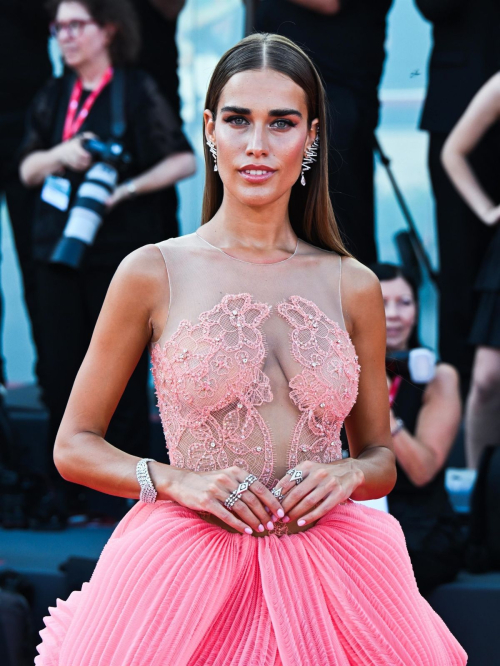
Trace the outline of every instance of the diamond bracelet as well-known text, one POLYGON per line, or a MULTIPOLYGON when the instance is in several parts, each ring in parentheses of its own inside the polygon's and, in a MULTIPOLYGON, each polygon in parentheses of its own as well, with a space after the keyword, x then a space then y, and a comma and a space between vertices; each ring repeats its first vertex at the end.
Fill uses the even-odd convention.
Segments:
POLYGON ((157 493, 152 482, 148 471, 147 462, 151 461, 156 462, 154 459, 144 458, 137 463, 136 470, 136 476, 141 488, 139 500, 144 502, 153 503, 156 501, 157 493))

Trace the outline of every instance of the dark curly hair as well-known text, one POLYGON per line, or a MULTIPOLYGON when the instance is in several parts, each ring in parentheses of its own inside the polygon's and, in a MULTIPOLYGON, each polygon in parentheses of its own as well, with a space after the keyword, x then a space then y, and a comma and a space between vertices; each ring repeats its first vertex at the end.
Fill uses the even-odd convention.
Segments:
POLYGON ((116 32, 111 42, 109 50, 112 63, 118 66, 134 62, 137 58, 141 44, 139 20, 130 0, 49 0, 46 6, 51 18, 54 19, 61 4, 73 1, 84 6, 95 21, 101 26, 112 23, 116 28, 116 32))

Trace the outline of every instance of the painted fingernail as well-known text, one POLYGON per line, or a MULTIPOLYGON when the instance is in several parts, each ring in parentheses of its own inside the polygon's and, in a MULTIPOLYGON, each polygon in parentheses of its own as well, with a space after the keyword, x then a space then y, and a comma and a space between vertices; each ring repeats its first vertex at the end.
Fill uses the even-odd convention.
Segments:
POLYGON ((250 527, 246 527, 244 531, 248 534, 252 535, 252 529, 250 527))
POLYGON ((276 515, 272 515, 271 520, 274 524, 278 519, 278 517, 276 515))
POLYGON ((259 524, 258 529, 259 532, 263 532, 265 529, 263 525, 261 524, 259 524))
POLYGON ((266 506, 264 507, 267 513, 270 513, 270 509, 266 506))
POLYGON ((290 521, 290 517, 289 516, 285 516, 282 521, 284 523, 288 523, 290 521))
POLYGON ((285 514, 283 509, 281 508, 279 508, 277 512, 277 515, 281 518, 283 518, 285 514))
POLYGON ((303 519, 299 519, 297 522, 297 524, 300 526, 302 526, 307 522, 303 519))
POLYGON ((274 525, 273 522, 269 521, 266 526, 268 530, 272 530, 274 529, 274 525))

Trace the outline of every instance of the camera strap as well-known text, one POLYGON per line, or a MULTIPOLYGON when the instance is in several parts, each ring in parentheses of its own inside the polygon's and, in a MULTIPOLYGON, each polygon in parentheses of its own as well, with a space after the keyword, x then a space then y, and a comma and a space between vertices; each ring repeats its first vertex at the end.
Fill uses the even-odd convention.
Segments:
MULTIPOLYGON (((125 78, 123 69, 120 66, 114 69, 112 80, 110 82, 111 104, 111 136, 115 139, 120 139, 124 134, 126 130, 126 125, 124 108, 125 104, 125 78)), ((72 94, 77 83, 77 76, 73 73, 67 73, 65 76, 66 82, 58 104, 59 108, 54 129, 54 140, 57 144, 61 139, 65 125, 70 102, 72 98, 72 94)))
POLYGON ((393 405, 398 392, 403 378, 399 375, 395 375, 392 380, 389 391, 389 406, 392 408, 393 405))
POLYGON ((120 139, 124 134, 126 129, 126 125, 124 109, 125 105, 124 82, 124 72, 122 68, 115 68, 114 73, 113 80, 111 84, 111 134, 114 139, 120 139))
POLYGON ((68 107, 66 113, 62 137, 64 142, 77 134, 87 117, 97 98, 100 94, 104 87, 112 81, 114 72, 112 67, 108 67, 101 79, 98 86, 88 96, 78 113, 77 112, 82 94, 83 86, 81 79, 78 79, 73 86, 68 107))

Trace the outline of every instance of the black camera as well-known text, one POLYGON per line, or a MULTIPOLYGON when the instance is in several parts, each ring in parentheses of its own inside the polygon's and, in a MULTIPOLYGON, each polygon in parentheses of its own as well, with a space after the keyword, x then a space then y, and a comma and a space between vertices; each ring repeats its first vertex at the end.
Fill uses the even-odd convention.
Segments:
POLYGON ((84 180, 79 187, 62 236, 55 247, 50 260, 53 263, 63 264, 76 269, 80 267, 83 257, 88 246, 92 245, 106 212, 105 202, 115 189, 117 184, 119 171, 131 164, 131 155, 125 151, 123 144, 115 140, 105 142, 92 138, 82 139, 82 147, 91 154, 95 162, 91 168, 86 172, 84 180))

